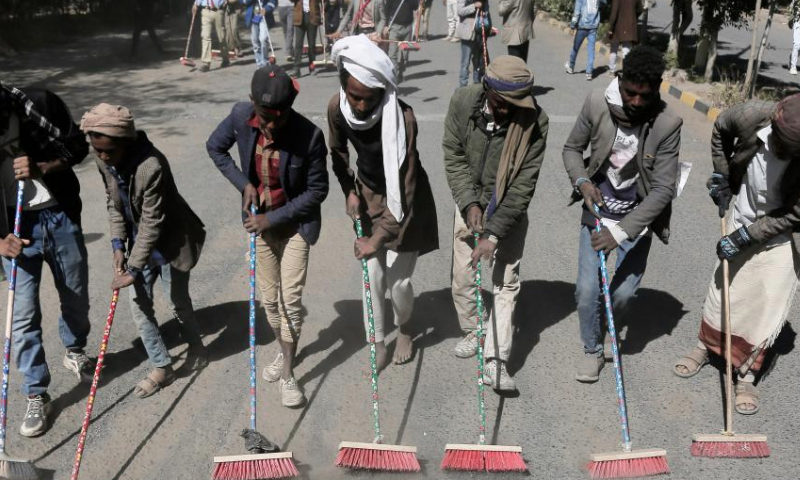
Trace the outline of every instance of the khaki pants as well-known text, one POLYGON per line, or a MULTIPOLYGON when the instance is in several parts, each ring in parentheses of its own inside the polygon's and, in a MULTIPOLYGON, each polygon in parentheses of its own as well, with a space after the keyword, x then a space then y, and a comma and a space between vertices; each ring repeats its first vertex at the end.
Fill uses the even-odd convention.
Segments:
POLYGON ((202 54, 201 59, 203 63, 210 64, 212 57, 212 39, 211 37, 213 29, 220 45, 221 58, 225 61, 227 60, 228 48, 227 44, 225 20, 225 13, 221 10, 213 11, 203 7, 201 14, 201 24, 202 54))
POLYGON ((288 343, 298 342, 303 321, 302 314, 302 294, 306 281, 310 245, 297 233, 288 239, 275 240, 269 237, 265 238, 260 236, 256 238, 256 275, 268 321, 275 334, 288 343))
MULTIPOLYGON (((485 350, 486 358, 498 358, 504 361, 508 359, 511 350, 513 330, 513 315, 520 288, 519 271, 528 224, 527 216, 505 236, 499 240, 492 265, 491 276, 493 287, 494 306, 491 317, 483 326, 486 332, 485 350)), ((471 266, 471 256, 475 239, 457 209, 454 216, 452 275, 452 296, 462 330, 474 332, 477 328, 477 312, 474 277, 471 266)), ((484 280, 488 277, 484 276, 483 288, 489 287, 484 280)))
MULTIPOLYGON (((408 322, 413 311, 414 295, 411 279, 419 252, 395 252, 391 250, 381 249, 371 258, 367 262, 370 279, 373 313, 375 324, 375 342, 384 341, 384 305, 387 289, 391 300, 394 317, 394 324, 399 327, 408 322)), ((366 300, 362 292, 363 317, 368 341, 369 341, 369 333, 366 300)))
POLYGON ((237 51, 241 48, 241 43, 239 35, 239 10, 229 10, 225 15, 227 40, 226 42, 228 47, 237 51))

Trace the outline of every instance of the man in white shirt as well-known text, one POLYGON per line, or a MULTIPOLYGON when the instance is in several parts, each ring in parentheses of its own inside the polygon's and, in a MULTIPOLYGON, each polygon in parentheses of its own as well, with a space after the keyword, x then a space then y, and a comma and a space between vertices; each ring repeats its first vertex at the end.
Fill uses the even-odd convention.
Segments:
MULTIPOLYGON (((726 233, 717 244, 717 256, 729 262, 730 278, 730 306, 732 341, 731 359, 737 373, 734 404, 738 413, 750 416, 759 410, 759 393, 754 384, 757 375, 762 369, 766 354, 783 328, 797 288, 800 271, 798 256, 800 215, 800 96, 796 93, 777 104, 754 100, 732 107, 720 115, 715 123, 711 141, 714 173, 709 181, 710 195, 719 208, 720 216, 726 218, 726 233)), ((698 344, 675 364, 673 373, 684 378, 693 377, 709 360, 709 352, 719 356, 724 355, 722 319, 722 262, 717 262, 704 304, 698 344)))

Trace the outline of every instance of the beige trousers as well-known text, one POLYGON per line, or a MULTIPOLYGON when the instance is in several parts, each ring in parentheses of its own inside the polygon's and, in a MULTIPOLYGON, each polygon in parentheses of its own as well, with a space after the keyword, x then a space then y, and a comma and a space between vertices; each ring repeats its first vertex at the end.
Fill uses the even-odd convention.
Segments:
MULTIPOLYGON (((492 314, 483 326, 486 332, 485 351, 486 358, 498 358, 504 361, 508 360, 512 345, 513 327, 513 315, 520 288, 519 270, 528 224, 527 216, 498 242, 490 274, 494 303, 492 314)), ((462 330, 467 332, 477 330, 477 308, 475 294, 475 282, 471 264, 471 256, 474 244, 474 236, 465 223, 460 212, 456 210, 454 217, 452 266, 452 294, 455 307, 462 330)), ((485 290, 488 286, 488 276, 484 275, 482 285, 485 290)))
POLYGON ((260 236, 256 238, 256 272, 257 280, 268 321, 275 334, 288 343, 298 342, 303 322, 302 311, 302 295, 306 280, 310 245, 297 233, 290 238, 278 240, 267 237, 266 239, 260 236))
POLYGON ((210 64, 212 57, 212 37, 212 28, 220 45, 221 58, 226 59, 228 50, 226 34, 225 15, 222 10, 213 11, 203 7, 201 14, 201 24, 202 54, 201 59, 203 63, 210 64))
MULTIPOLYGON (((391 301, 394 317, 394 324, 399 327, 408 322, 412 314, 414 301, 414 293, 411 279, 419 252, 397 252, 383 248, 366 262, 369 273, 375 325, 375 342, 384 341, 384 302, 388 290, 391 301)), ((367 341, 369 341, 369 334, 367 310, 365 297, 362 292, 363 316, 367 341)))
POLYGON ((226 24, 227 44, 230 49, 237 50, 241 48, 241 43, 239 35, 239 10, 233 10, 235 11, 230 11, 225 14, 226 24))

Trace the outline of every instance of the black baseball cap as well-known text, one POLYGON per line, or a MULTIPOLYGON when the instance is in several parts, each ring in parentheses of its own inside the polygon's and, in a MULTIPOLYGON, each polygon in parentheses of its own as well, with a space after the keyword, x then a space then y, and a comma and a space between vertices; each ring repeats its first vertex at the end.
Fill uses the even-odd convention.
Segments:
POLYGON ((267 66, 257 69, 254 73, 251 83, 251 94, 254 102, 263 108, 280 112, 288 110, 292 105, 296 96, 299 92, 299 86, 296 81, 289 76, 283 68, 269 63, 267 66))

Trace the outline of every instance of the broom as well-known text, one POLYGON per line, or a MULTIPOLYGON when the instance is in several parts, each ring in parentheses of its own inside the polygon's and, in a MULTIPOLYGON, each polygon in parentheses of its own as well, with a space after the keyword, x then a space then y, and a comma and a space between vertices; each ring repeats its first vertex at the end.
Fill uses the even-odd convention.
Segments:
MULTIPOLYGON (((478 347, 477 351, 478 369, 477 383, 478 385, 479 441, 478 445, 464 444, 446 444, 445 453, 440 468, 446 470, 503 472, 509 471, 524 472, 528 470, 522 455, 522 449, 518 446, 485 445, 486 420, 483 376, 484 364, 484 337, 483 326, 484 308, 481 290, 482 279, 481 274, 482 262, 479 261, 475 274, 476 287, 475 292, 477 311, 477 329, 478 347)), ((475 237, 476 247, 480 235, 476 233, 475 237)))
MULTIPOLYGON (((411 446, 381 444, 383 439, 381 434, 379 416, 378 376, 376 358, 375 335, 375 324, 369 274, 367 260, 362 258, 361 262, 364 294, 367 310, 371 373, 373 426, 375 435, 373 443, 341 442, 339 446, 339 451, 335 462, 335 466, 347 468, 380 471, 418 472, 421 468, 416 456, 417 447, 411 446)), ((356 218, 355 225, 358 239, 364 236, 360 218, 356 218)))
POLYGON ((70 480, 77 480, 78 478, 87 434, 90 422, 100 376, 103 366, 111 329, 119 296, 119 289, 113 289, 111 302, 96 364, 85 413, 80 433, 72 472, 70 480))
MULTIPOLYGON (((629 429, 622 371, 617 341, 617 336, 614 322, 605 253, 601 249, 599 252, 602 286, 605 308, 613 356, 620 419, 623 441, 622 445, 623 451, 619 452, 592 454, 588 466, 591 478, 595 479, 640 477, 653 475, 666 474, 670 472, 666 457, 666 449, 653 449, 633 450, 629 429)), ((599 233, 601 229, 601 223, 598 218, 595 222, 595 231, 599 233)), ((599 207, 595 205, 594 209, 599 215, 599 207)))
MULTIPOLYGON (((755 458, 768 457, 770 453, 766 435, 754 434, 736 434, 733 430, 733 391, 731 345, 731 328, 729 291, 730 285, 728 260, 722 259, 723 277, 723 295, 722 304, 724 308, 726 373, 725 378, 726 410, 726 421, 725 430, 719 434, 694 434, 691 452, 693 456, 717 458, 722 457, 747 458, 755 458)), ((720 209, 722 236, 726 234, 726 228, 724 216, 724 210, 720 209)))
MULTIPOLYGON (((293 461, 293 456, 291 452, 279 452, 278 447, 270 442, 256 431, 256 356, 255 317, 255 243, 256 233, 251 233, 249 237, 249 356, 249 371, 250 409, 250 429, 242 431, 242 435, 246 441, 245 447, 252 454, 246 455, 213 457, 214 469, 212 475, 212 480, 256 480, 292 477, 300 475, 293 461)), ((252 204, 250 210, 252 215, 256 214, 256 207, 252 204)))
POLYGON ((192 14, 189 32, 184 56, 180 58, 181 64, 188 67, 195 67, 196 65, 192 59, 188 58, 189 54, 189 50, 192 37, 193 28, 195 21, 196 14, 197 10, 195 9, 192 14))
MULTIPOLYGON (((0 478, 11 480, 35 480, 39 478, 36 469, 30 461, 11 457, 6 452, 6 444, 8 404, 9 371, 12 333, 13 312, 18 261, 15 257, 11 262, 11 268, 8 287, 7 316, 6 320, 2 383, 2 392, 0 396, 0 478)), ((23 202, 24 181, 20 180, 17 184, 15 216, 13 233, 16 237, 20 238, 22 200, 23 202)))

